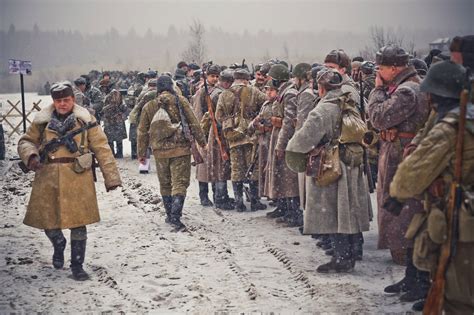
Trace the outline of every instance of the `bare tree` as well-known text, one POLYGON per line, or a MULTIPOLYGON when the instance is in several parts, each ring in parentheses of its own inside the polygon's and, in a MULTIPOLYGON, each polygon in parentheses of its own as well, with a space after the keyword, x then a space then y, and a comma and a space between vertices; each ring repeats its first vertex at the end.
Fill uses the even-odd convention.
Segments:
POLYGON ((366 45, 364 49, 359 51, 360 56, 367 60, 374 59, 376 52, 381 48, 387 45, 395 45, 403 48, 404 42, 404 35, 400 31, 396 32, 391 28, 386 29, 382 26, 371 26, 369 29, 369 35, 370 41, 368 45, 366 45))
POLYGON ((287 62, 291 62, 289 61, 290 55, 290 53, 288 45, 286 42, 284 42, 283 47, 283 57, 282 55, 283 59, 287 62))
POLYGON ((194 20, 193 24, 189 26, 189 31, 191 39, 186 50, 182 54, 182 58, 187 61, 191 61, 196 63, 200 65, 204 62, 206 53, 206 48, 204 39, 205 29, 203 24, 198 20, 194 20))

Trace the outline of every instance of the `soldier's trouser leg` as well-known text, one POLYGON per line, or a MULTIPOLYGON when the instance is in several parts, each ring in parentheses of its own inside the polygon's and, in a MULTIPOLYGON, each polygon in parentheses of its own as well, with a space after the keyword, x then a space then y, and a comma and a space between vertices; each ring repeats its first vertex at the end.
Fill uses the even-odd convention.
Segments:
POLYGON ((207 182, 198 182, 199 184, 199 194, 201 205, 208 207, 213 205, 211 201, 209 200, 208 195, 209 191, 209 187, 207 182))
POLYGON ((334 255, 330 262, 327 263, 318 267, 317 270, 319 272, 325 273, 333 271, 338 272, 344 272, 348 271, 352 269, 354 265, 352 260, 351 253, 350 234, 344 234, 338 233, 336 234, 331 234, 332 242, 333 240, 334 255))
POLYGON ((131 141, 131 158, 133 159, 137 159, 137 142, 135 141, 131 141))
POLYGON ((176 196, 174 195, 186 196, 186 191, 189 186, 191 169, 191 156, 189 155, 171 158, 158 158, 155 156, 158 177, 160 184, 160 192, 162 196, 176 196))
POLYGON ((251 162, 253 144, 246 144, 236 147, 230 149, 231 171, 231 178, 232 182, 243 181, 246 179, 245 176, 249 166, 251 162))
POLYGON ((119 158, 123 158, 123 142, 121 141, 116 141, 116 149, 117 147, 116 153, 116 157, 119 158))
POLYGON ((85 226, 80 227, 71 229, 71 269, 73 276, 75 280, 81 281, 89 279, 88 274, 84 271, 82 266, 84 262, 85 257, 87 234, 87 230, 85 226))
POLYGON ((52 263, 54 268, 57 269, 61 269, 64 265, 64 252, 66 245, 66 240, 61 230, 59 229, 55 229, 51 230, 45 230, 45 233, 53 245, 54 251, 52 259, 52 263))

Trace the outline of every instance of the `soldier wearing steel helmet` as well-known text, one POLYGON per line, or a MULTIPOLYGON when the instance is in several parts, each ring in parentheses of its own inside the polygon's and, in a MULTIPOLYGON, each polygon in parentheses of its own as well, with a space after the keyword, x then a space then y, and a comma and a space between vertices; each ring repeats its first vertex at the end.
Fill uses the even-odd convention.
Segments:
POLYGON ((277 201, 277 208, 273 211, 267 214, 269 217, 278 218, 278 222, 285 222, 292 226, 298 226, 298 211, 300 207, 298 184, 298 177, 296 173, 289 169, 285 162, 285 150, 289 139, 293 136, 296 116, 296 98, 298 91, 293 81, 290 80, 290 76, 289 69, 282 64, 276 64, 271 67, 269 74, 272 77, 273 85, 278 88, 278 96, 272 107, 272 117, 271 119, 273 127, 270 141, 266 182, 270 198, 277 201))
MULTIPOLYGON (((466 82, 466 69, 450 61, 443 61, 432 65, 420 87, 421 91, 428 93, 435 115, 434 123, 426 126, 417 136, 417 140, 412 151, 399 166, 390 185, 390 196, 384 206, 396 214, 400 211, 407 200, 421 196, 424 200, 425 207, 423 212, 412 220, 407 237, 415 240, 415 248, 411 261, 418 269, 435 274, 440 254, 440 247, 446 240, 446 215, 450 185, 454 177, 455 153, 456 140, 458 131, 460 94, 466 82), (426 219, 429 224, 422 224, 426 219), (424 249, 430 248, 428 254, 424 249)), ((467 109, 462 157, 462 173, 461 184, 463 188, 463 204, 454 226, 457 226, 455 246, 456 250, 452 253, 445 277, 444 310, 447 314, 474 314, 474 242, 474 200, 473 196, 474 180, 474 122, 474 106, 469 102, 467 109)), ((423 310, 423 301, 414 305, 415 310, 423 310)))

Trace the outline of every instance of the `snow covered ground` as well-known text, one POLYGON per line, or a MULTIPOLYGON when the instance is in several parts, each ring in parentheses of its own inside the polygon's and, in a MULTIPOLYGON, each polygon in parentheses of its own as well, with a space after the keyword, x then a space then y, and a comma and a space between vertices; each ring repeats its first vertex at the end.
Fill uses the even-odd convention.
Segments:
MULTIPOLYGON (((377 231, 376 218, 371 224, 371 230, 365 234, 364 257, 351 274, 318 274, 314 269, 329 259, 310 237, 301 235, 296 228, 288 228, 267 218, 264 211, 242 213, 206 208, 199 205, 197 182, 193 180, 186 199, 183 221, 190 231, 175 233, 164 221, 165 214, 159 195, 159 187, 154 165, 150 174, 139 174, 137 162, 129 159, 129 142, 125 142, 126 158, 118 161, 124 184, 122 189, 106 193, 101 175, 96 185, 102 221, 88 227, 88 243, 85 268, 92 277, 89 281, 77 282, 70 278, 69 259, 70 247, 66 247, 66 261, 64 270, 55 270, 51 264, 52 246, 42 231, 25 226, 22 222, 29 196, 33 174, 24 175, 13 162, 0 160, 0 314, 41 312, 52 313, 145 312, 156 313, 288 313, 401 314, 410 313, 411 303, 400 303, 397 296, 388 296, 383 293, 383 287, 402 279, 404 268, 391 263, 389 252, 376 250, 377 231)), ((15 155, 17 137, 7 140, 9 157, 15 155)), ((69 242, 69 231, 64 232, 69 242)))

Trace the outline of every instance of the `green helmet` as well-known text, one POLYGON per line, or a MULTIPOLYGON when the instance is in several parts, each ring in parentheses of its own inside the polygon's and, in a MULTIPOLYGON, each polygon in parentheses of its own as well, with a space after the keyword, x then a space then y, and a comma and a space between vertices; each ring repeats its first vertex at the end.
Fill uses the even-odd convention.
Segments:
POLYGON ((289 80, 290 76, 289 69, 283 65, 281 64, 276 64, 271 67, 269 72, 268 75, 272 77, 274 80, 285 81, 289 80))
POLYGON ((308 73, 311 69, 311 65, 307 63, 298 63, 294 68, 292 73, 296 78, 305 79, 307 78, 308 73))
POLYGON ((304 172, 306 171, 307 163, 307 154, 288 151, 286 151, 285 156, 285 160, 287 165, 292 171, 297 172, 304 172))
POLYGON ((466 81, 466 69, 463 67, 451 61, 443 61, 432 65, 420 86, 421 91, 433 94, 442 97, 458 99, 466 81))

